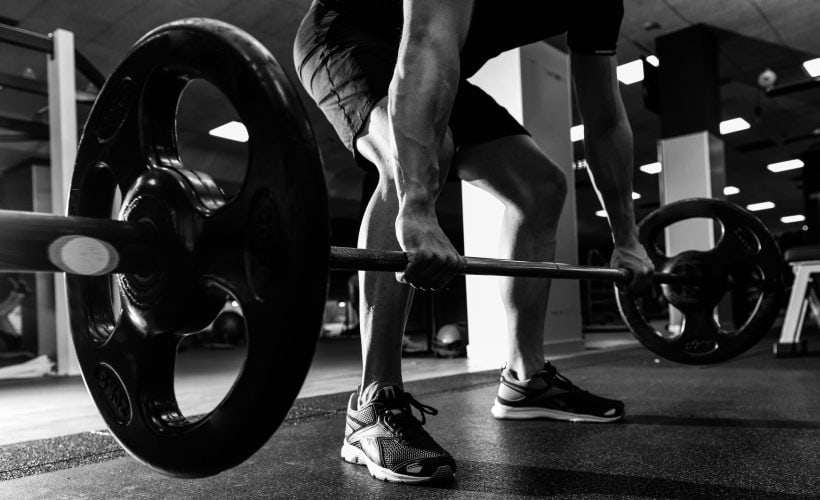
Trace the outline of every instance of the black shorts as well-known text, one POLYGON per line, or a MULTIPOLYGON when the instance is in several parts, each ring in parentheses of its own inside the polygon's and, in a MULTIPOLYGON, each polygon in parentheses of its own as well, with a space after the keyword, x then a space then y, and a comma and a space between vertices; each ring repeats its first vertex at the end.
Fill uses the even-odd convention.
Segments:
MULTIPOLYGON (((386 96, 397 58, 402 26, 401 0, 314 0, 298 31, 294 47, 294 57, 297 73, 302 83, 333 126, 346 147, 355 153, 354 140, 362 130, 373 107, 386 96)), ((569 48, 574 52, 613 55, 623 12, 622 0, 476 0, 470 30, 461 54, 461 78, 449 124, 456 148, 466 145, 484 143, 500 137, 528 133, 525 128, 489 95, 466 80, 481 68, 485 62, 505 51, 567 32, 569 48)))

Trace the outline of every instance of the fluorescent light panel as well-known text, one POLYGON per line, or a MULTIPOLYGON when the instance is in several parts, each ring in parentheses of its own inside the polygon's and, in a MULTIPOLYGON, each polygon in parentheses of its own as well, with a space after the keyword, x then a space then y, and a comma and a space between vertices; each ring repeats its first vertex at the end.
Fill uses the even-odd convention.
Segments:
POLYGON ((636 192, 632 192, 632 199, 635 200, 642 198, 640 194, 636 192))
POLYGON ((241 123, 237 121, 231 121, 209 131, 210 135, 238 142, 248 142, 249 136, 246 127, 241 123))
POLYGON ((775 204, 771 201, 762 202, 758 203, 750 204, 745 207, 750 211, 760 211, 775 208, 775 204))
POLYGON ((599 217, 607 217, 607 213, 606 211, 602 209, 595 212, 595 215, 599 217))
POLYGON ((643 61, 639 59, 617 66, 617 77, 620 82, 629 85, 643 80, 644 76, 643 67, 643 61))
POLYGON ((816 58, 814 59, 808 60, 802 63, 802 65, 807 74, 812 78, 820 76, 820 58, 816 58))
POLYGON ((660 162, 654 162, 652 163, 646 164, 639 167, 639 170, 648 174, 657 174, 661 172, 662 166, 660 162))
POLYGON ((793 159, 785 161, 778 162, 767 165, 767 169, 775 173, 796 169, 804 167, 804 162, 799 159, 793 159))
POLYGON ((805 216, 803 215, 793 215, 789 216, 785 216, 780 218, 781 222, 784 223, 790 223, 801 222, 805 221, 805 216))
POLYGON ((572 142, 576 142, 584 139, 584 125, 577 125, 570 128, 570 137, 572 142))
POLYGON ((728 120, 722 121, 719 125, 721 135, 725 135, 740 131, 745 130, 750 128, 750 124, 746 120, 742 118, 734 118, 728 120))
POLYGON ((737 194, 740 192, 739 188, 738 188, 734 186, 725 186, 723 190, 723 194, 727 196, 729 196, 737 194))

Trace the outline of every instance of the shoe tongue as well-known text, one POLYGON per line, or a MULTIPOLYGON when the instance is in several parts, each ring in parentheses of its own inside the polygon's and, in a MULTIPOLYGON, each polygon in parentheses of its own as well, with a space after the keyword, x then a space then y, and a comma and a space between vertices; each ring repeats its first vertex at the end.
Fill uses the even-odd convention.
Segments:
POLYGON ((370 396, 366 399, 360 399, 359 402, 360 407, 376 402, 389 406, 400 399, 400 395, 405 394, 398 386, 388 386, 378 389, 375 393, 371 392, 365 392, 364 397, 370 396))
POLYGON ((380 389, 377 393, 374 399, 383 402, 387 402, 394 401, 400 398, 398 396, 404 392, 401 389, 395 386, 388 386, 380 389))

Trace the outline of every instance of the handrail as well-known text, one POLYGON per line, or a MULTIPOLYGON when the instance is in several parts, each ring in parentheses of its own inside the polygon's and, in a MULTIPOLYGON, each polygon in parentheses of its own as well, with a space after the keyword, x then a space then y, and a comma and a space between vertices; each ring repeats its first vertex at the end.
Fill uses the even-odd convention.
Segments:
MULTIPOLYGON (((9 44, 47 54, 53 54, 53 43, 51 35, 45 35, 0 23, 0 42, 9 44)), ((104 75, 80 52, 75 50, 75 64, 77 71, 87 78, 93 85, 99 89, 103 86, 105 79, 104 75)))

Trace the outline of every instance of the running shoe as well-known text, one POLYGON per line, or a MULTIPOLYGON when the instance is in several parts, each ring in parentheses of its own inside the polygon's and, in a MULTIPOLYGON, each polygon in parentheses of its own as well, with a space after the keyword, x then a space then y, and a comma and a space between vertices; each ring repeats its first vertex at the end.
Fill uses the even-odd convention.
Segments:
POLYGON ((498 419, 523 419, 546 418, 576 422, 611 422, 621 419, 624 414, 624 406, 622 402, 597 396, 577 387, 568 379, 559 373, 553 365, 546 363, 544 367, 531 378, 523 381, 519 380, 516 373, 508 368, 502 370, 498 394, 491 411, 493 416, 498 419))
POLYGON ((379 480, 401 483, 426 483, 452 480, 456 469, 455 461, 423 428, 427 415, 436 415, 438 410, 420 403, 409 394, 394 386, 379 389, 376 398, 358 407, 358 392, 353 393, 350 398, 347 412, 345 436, 341 452, 342 458, 349 463, 366 465, 371 475, 379 480), (412 408, 416 408, 421 416, 421 422, 413 415, 412 408))

